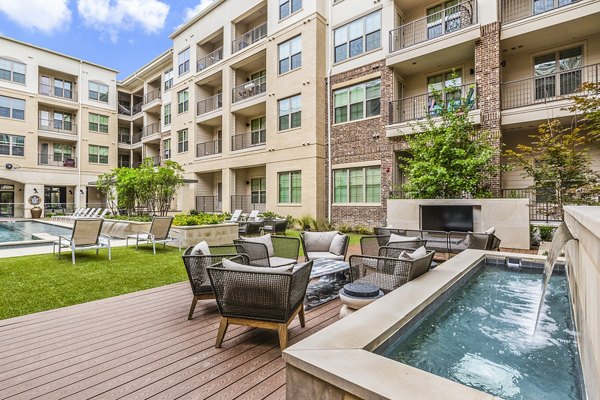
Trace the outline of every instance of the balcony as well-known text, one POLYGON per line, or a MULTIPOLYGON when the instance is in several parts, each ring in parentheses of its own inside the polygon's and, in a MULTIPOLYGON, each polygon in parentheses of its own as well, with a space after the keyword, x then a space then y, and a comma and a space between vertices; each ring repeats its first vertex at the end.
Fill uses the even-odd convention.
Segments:
POLYGON ((196 211, 203 212, 222 212, 222 203, 217 196, 196 196, 196 211))
POLYGON ((39 94, 42 95, 65 100, 77 102, 78 100, 78 94, 76 90, 68 89, 61 87, 49 85, 47 84, 39 83, 39 94))
POLYGON ((132 140, 131 134, 129 132, 125 133, 119 132, 118 135, 118 143, 127 144, 131 144, 132 140))
POLYGON ((197 103, 197 116, 198 116, 217 110, 222 108, 222 93, 217 94, 206 99, 202 100, 197 103))
POLYGON ((262 76, 235 87, 232 90, 232 101, 233 103, 251 98, 266 93, 266 76, 262 76))
POLYGON ((222 140, 218 139, 212 141, 200 143, 196 144, 196 157, 203 157, 222 153, 222 140))
POLYGON ((238 37, 232 41, 232 53, 235 53, 259 41, 267 36, 267 22, 264 23, 249 31, 238 37))
POLYGON ((583 82, 600 82, 600 64, 596 64, 579 68, 567 70, 557 73, 508 82, 502 83, 501 88, 502 110, 509 109, 562 100, 573 94, 580 87, 583 82))
POLYGON ((231 138, 231 150, 233 151, 245 149, 263 145, 265 145, 266 141, 266 130, 262 129, 264 130, 260 130, 249 132, 233 135, 231 138))
POLYGON ((477 19, 476 0, 463 2, 438 12, 408 23, 390 31, 390 53, 442 37, 473 25, 477 23, 477 19))
POLYGON ((38 121, 38 130, 44 131, 64 134, 77 135, 77 125, 70 122, 58 120, 51 120, 39 118, 38 121))
POLYGON ((145 105, 157 100, 161 99, 161 90, 159 89, 155 89, 144 95, 143 104, 145 105))
POLYGON ((131 144, 135 144, 140 143, 142 139, 143 131, 141 130, 132 135, 131 144))
POLYGON ((223 59, 223 47, 220 47, 207 55, 197 59, 197 73, 217 63, 223 59))
POLYGON ((139 102, 132 107, 121 104, 118 105, 118 112, 120 115, 131 116, 141 113, 143 104, 143 102, 139 102))
POLYGON ((501 21, 504 23, 509 23, 547 12, 555 9, 579 2, 581 0, 547 0, 543 1, 525 0, 502 0, 501 9, 501 21))
POLYGON ((151 136, 155 134, 160 133, 161 129, 161 125, 160 122, 156 122, 151 124, 144 127, 143 130, 143 138, 145 138, 151 136))
POLYGON ((244 211, 242 212, 248 213, 253 210, 266 211, 266 206, 265 195, 261 196, 255 195, 231 195, 231 210, 235 210, 240 209, 244 211))
POLYGON ((38 165, 51 166, 73 168, 77 168, 77 159, 74 157, 66 157, 66 155, 60 154, 56 154, 38 153, 38 165))

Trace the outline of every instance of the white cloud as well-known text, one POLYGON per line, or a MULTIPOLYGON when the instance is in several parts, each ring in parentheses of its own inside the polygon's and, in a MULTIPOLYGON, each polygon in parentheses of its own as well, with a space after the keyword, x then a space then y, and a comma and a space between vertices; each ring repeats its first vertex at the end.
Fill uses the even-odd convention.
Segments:
POLYGON ((26 1, 20 0, 0 0, 0 12, 6 14, 9 18, 23 27, 41 31, 46 34, 50 34, 58 30, 65 29, 69 26, 72 14, 68 4, 68 0, 30 0, 26 1))
POLYGON ((188 21, 189 20, 204 9, 211 5, 212 4, 214 0, 200 0, 199 4, 194 7, 185 9, 185 13, 184 22, 188 21))
POLYGON ((160 31, 164 26, 169 10, 169 5, 160 0, 78 0, 77 7, 79 13, 85 24, 107 35, 111 41, 116 42, 118 38, 119 31, 140 28, 147 33, 154 33, 160 31))

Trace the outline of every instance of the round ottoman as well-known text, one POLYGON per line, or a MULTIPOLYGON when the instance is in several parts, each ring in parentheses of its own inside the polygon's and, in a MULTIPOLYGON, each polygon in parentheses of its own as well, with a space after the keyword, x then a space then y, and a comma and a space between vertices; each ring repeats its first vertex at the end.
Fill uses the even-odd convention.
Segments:
POLYGON ((343 289, 339 293, 339 297, 344 304, 340 310, 340 318, 344 318, 344 317, 382 297, 383 293, 377 286, 369 283, 354 282, 345 285, 343 289))

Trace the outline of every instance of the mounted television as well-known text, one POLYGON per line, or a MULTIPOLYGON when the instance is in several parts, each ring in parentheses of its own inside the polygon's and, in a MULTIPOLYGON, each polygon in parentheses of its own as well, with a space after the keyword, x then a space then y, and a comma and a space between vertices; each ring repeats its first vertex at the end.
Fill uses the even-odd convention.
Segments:
POLYGON ((431 206, 423 205, 420 207, 421 215, 421 230, 427 230, 450 231, 460 231, 464 232, 473 231, 473 206, 453 206, 449 205, 439 206, 431 206))

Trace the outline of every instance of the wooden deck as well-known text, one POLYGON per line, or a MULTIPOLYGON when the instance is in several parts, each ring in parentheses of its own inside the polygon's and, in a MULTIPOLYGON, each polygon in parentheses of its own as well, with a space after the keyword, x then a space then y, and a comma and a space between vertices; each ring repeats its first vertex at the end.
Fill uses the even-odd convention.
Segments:
MULTIPOLYGON (((193 321, 187 321, 188 308, 192 298, 188 283, 182 283, 31 315, 0 321, 0 399, 147 399, 206 399, 281 399, 285 398, 285 364, 282 359, 276 332, 231 325, 221 349, 214 348, 219 317, 214 301, 202 301, 197 307, 193 321)), ((340 304, 337 300, 306 312, 306 328, 300 328, 297 318, 290 326, 290 345, 337 321, 340 304)))

